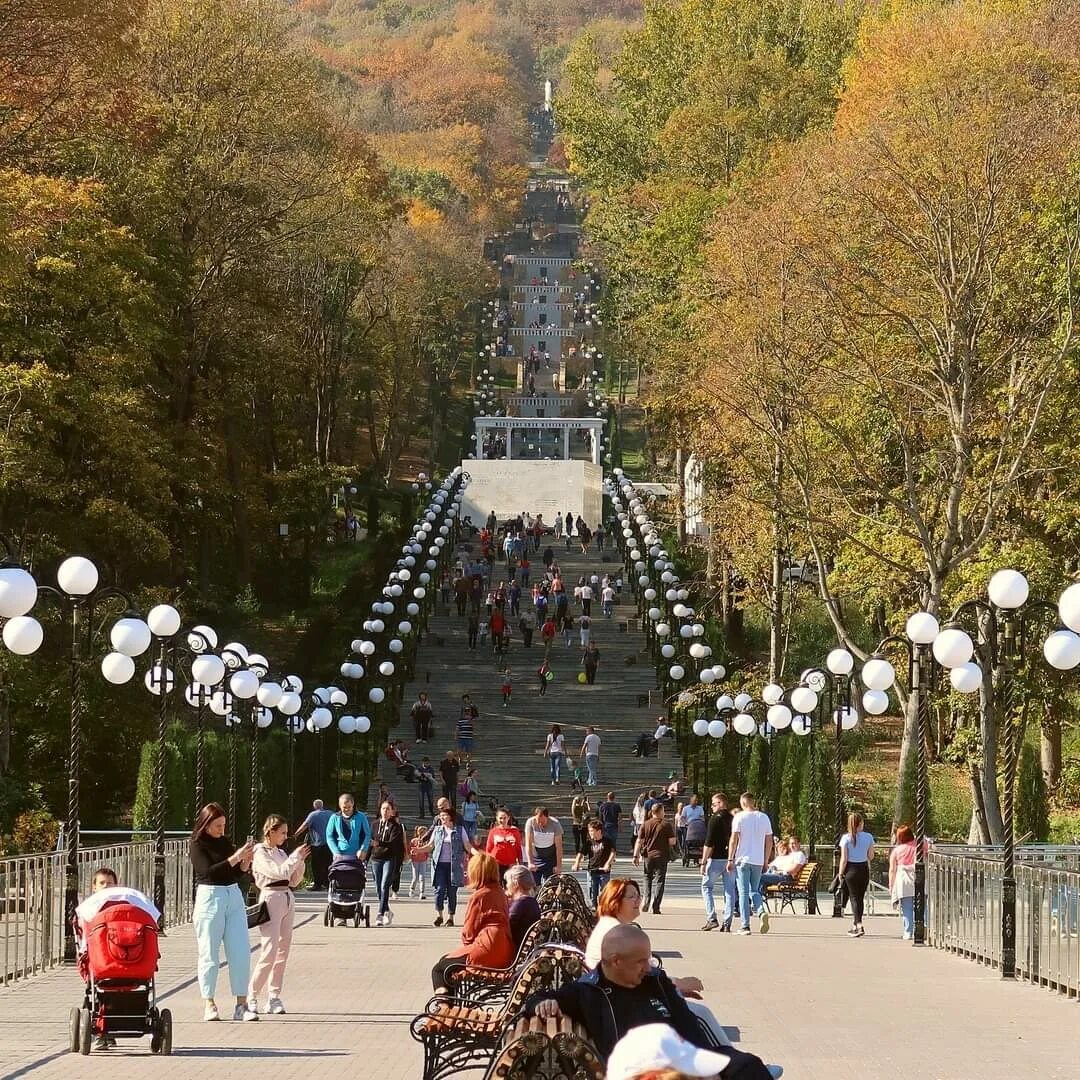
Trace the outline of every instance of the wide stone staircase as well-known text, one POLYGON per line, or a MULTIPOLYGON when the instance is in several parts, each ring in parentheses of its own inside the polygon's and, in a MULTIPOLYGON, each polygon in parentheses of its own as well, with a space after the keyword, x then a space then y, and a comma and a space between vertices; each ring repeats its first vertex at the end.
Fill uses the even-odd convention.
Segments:
MULTIPOLYGON (((566 648, 560 632, 551 651, 551 664, 555 677, 542 698, 536 673, 545 652, 537 629, 531 649, 524 648, 516 618, 511 618, 512 641, 508 660, 513 673, 513 702, 504 710, 501 700, 502 676, 490 646, 468 651, 465 619, 439 606, 417 655, 415 679, 407 689, 397 734, 407 742, 414 763, 426 753, 434 765, 455 745, 455 724, 462 694, 469 693, 481 713, 476 725, 474 757, 482 792, 493 795, 522 821, 537 805, 545 805, 567 828, 566 852, 570 852, 571 773, 565 769, 560 785, 552 786, 543 745, 552 724, 561 724, 570 757, 577 763, 587 725, 595 725, 602 740, 598 787, 587 790, 594 803, 612 789, 626 814, 620 833, 620 852, 629 850, 629 813, 640 790, 666 782, 670 771, 682 769, 673 740, 663 745, 661 757, 635 758, 630 751, 639 732, 652 731, 663 709, 655 687, 655 672, 644 649, 643 633, 635 626, 635 605, 625 586, 610 620, 603 618, 599 598, 593 600, 591 634, 602 655, 595 685, 578 683, 582 655, 576 623, 581 611, 571 595, 579 576, 609 572, 617 578, 622 568, 616 551, 582 553, 576 539, 571 550, 549 537, 570 595, 575 628, 571 646, 566 648), (430 743, 415 747, 409 710, 419 691, 427 690, 434 708, 436 734, 430 743)), ((384 759, 383 777, 393 791, 406 824, 417 822, 417 788, 396 778, 384 759)), ((534 583, 544 570, 539 554, 531 556, 534 583)), ((495 562, 495 581, 502 580, 503 563, 495 562)), ((374 786, 368 797, 369 813, 378 793, 374 786)))

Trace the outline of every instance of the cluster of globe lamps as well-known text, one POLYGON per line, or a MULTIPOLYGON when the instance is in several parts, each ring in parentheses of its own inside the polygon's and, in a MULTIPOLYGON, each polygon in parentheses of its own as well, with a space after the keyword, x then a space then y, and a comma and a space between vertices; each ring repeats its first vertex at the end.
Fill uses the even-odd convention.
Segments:
MULTIPOLYGON (((380 597, 370 604, 371 614, 361 623, 364 636, 351 640, 351 655, 339 666, 342 677, 358 683, 362 680, 401 684, 404 676, 406 644, 427 609, 430 588, 441 559, 449 555, 465 489, 469 483, 469 476, 458 465, 434 492, 426 509, 414 524, 409 538, 382 588, 380 597), (388 632, 391 636, 381 643, 388 632)), ((370 716, 341 716, 337 724, 342 734, 365 733, 371 729, 370 716)), ((377 684, 366 686, 366 700, 377 708, 387 699, 387 687, 377 684)), ((434 484, 422 472, 412 488, 430 493, 434 484)))

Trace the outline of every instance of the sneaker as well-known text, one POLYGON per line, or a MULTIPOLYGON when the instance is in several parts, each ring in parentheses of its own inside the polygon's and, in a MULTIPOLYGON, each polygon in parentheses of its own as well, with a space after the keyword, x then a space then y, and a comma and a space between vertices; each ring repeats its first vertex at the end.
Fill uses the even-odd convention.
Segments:
POLYGON ((383 915, 377 915, 375 922, 376 927, 383 927, 383 915))
POLYGON ((258 1014, 253 1008, 254 1002, 249 1002, 246 1004, 237 1004, 234 1009, 233 1020, 250 1022, 259 1020, 258 1014))
POLYGON ((751 936, 751 931, 749 927, 740 927, 736 934, 743 936, 751 936))
POLYGON ((858 928, 858 935, 861 939, 861 937, 865 936, 865 932, 864 928, 861 924, 858 928))
POLYGON ((706 932, 714 930, 718 928, 719 924, 717 920, 709 920, 700 928, 706 932))
POLYGON ((858 937, 860 934, 860 930, 856 927, 851 927, 847 932, 847 936, 852 937, 858 937))
POLYGON ((99 1035, 94 1040, 92 1046, 93 1050, 107 1050, 110 1046, 110 1042, 109 1038, 103 1035, 99 1035))
POLYGON ((454 919, 452 915, 447 917, 444 925, 450 927, 454 927, 454 919))
POLYGON ((286 1010, 280 997, 271 997, 268 1004, 267 1013, 275 1015, 285 1014, 286 1010))
POLYGON ((220 1016, 218 1008, 214 1002, 210 1001, 205 1003, 204 1010, 204 1021, 220 1021, 220 1016))
POLYGON ((759 915, 759 931, 762 935, 769 933, 769 912, 763 908, 759 915))
POLYGON ((393 920, 393 913, 388 911, 384 916, 384 926, 390 926, 393 920))
POLYGON ((249 996, 248 1001, 248 1010, 257 1014, 258 1014, 259 1010, 257 999, 253 996, 249 996))
POLYGON ((777 1064, 767 1064, 766 1068, 773 1080, 779 1080, 783 1075, 784 1070, 782 1066, 777 1064))
POLYGON ((902 934, 902 940, 908 941, 913 940, 913 934, 907 933, 902 934))
POLYGON ((443 925, 443 918, 440 912, 434 920, 432 924, 436 927, 439 927, 443 925))

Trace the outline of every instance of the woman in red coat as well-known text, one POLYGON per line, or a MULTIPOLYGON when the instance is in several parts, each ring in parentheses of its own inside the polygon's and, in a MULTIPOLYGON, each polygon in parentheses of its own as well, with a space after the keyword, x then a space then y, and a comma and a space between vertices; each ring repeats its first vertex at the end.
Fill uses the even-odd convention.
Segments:
POLYGON ((499 865, 492 856, 478 852, 471 857, 468 866, 468 883, 473 891, 469 900, 461 933, 462 947, 442 957, 432 968, 432 981, 435 992, 442 994, 451 992, 446 973, 452 968, 467 965, 501 968, 510 966, 515 955, 509 923, 507 900, 501 886, 499 865))

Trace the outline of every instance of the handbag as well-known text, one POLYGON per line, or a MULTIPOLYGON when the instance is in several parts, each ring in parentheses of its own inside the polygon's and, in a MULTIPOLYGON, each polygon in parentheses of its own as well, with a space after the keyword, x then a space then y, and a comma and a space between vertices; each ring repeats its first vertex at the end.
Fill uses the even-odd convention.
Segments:
POLYGON ((828 893, 835 895, 841 887, 841 880, 838 874, 832 880, 828 888, 828 893))
POLYGON ((247 924, 249 929, 255 928, 270 921, 270 916, 267 904, 265 900, 246 908, 247 924))

